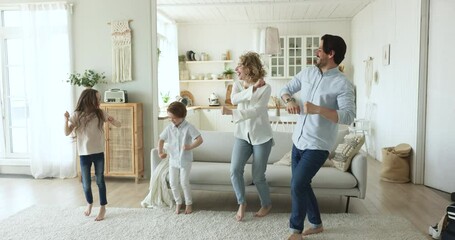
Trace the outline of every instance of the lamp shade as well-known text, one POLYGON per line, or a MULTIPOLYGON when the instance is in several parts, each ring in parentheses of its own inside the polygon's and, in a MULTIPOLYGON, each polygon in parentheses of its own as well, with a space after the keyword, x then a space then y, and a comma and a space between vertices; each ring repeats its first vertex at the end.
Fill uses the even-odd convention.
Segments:
POLYGON ((280 52, 280 41, 278 28, 270 27, 265 27, 267 28, 261 30, 260 35, 259 52, 262 54, 270 55, 277 54, 280 52))

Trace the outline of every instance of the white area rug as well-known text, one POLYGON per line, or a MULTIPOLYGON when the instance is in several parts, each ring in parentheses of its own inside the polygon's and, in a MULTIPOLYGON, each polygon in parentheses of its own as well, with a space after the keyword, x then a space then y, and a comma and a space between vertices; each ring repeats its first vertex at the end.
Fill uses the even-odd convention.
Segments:
MULTIPOLYGON (((247 213, 245 221, 241 223, 234 221, 234 212, 197 211, 189 215, 176 215, 169 209, 119 208, 107 208, 106 220, 99 222, 93 221, 99 208, 94 208, 91 218, 83 215, 84 207, 74 208, 54 208, 47 206, 33 206, 0 222, 0 239, 96 239, 232 239, 285 239, 289 236, 288 225, 289 213, 273 213, 263 218, 254 218, 251 213, 247 213)), ((409 240, 428 239, 425 235, 419 232, 410 222, 403 218, 394 216, 343 214, 323 214, 322 217, 325 229, 323 233, 310 236, 306 239, 366 240, 365 239, 409 240)))

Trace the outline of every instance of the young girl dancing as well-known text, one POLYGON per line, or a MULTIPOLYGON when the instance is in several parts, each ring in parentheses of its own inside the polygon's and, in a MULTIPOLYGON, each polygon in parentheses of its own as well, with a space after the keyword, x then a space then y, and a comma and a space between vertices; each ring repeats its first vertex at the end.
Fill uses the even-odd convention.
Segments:
POLYGON ((120 127, 120 123, 110 116, 100 108, 100 94, 97 90, 91 89, 85 89, 80 96, 74 114, 70 116, 67 110, 65 113, 65 135, 67 136, 74 131, 77 144, 77 150, 80 157, 80 163, 83 188, 86 200, 88 204, 84 214, 90 216, 93 204, 93 197, 91 187, 91 165, 94 164, 96 181, 99 190, 100 202, 100 209, 95 221, 103 221, 106 211, 105 205, 107 204, 106 191, 106 187, 104 179, 104 169, 105 165, 104 158, 105 145, 104 128, 104 123, 107 122, 117 127, 120 127))

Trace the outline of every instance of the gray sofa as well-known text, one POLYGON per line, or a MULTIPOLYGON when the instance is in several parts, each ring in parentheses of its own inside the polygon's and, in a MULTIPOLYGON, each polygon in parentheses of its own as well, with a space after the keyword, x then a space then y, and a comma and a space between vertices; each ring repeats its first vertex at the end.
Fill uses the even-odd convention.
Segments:
MULTIPOLYGON (((194 158, 190 176, 190 182, 193 190, 224 191, 233 191, 230 178, 230 164, 231 156, 234 140, 233 132, 201 131, 204 141, 202 145, 193 150, 194 158)), ((366 158, 363 154, 359 153, 352 160, 351 167, 347 172, 343 172, 333 167, 322 167, 312 181, 312 185, 316 195, 343 196, 347 197, 345 212, 348 212, 349 203, 350 197, 365 199, 367 176, 367 165, 366 158)), ((274 132, 275 145, 273 146, 266 172, 266 177, 272 194, 290 194, 291 167, 287 166, 272 164, 278 161, 287 153, 291 150, 292 146, 291 132, 274 132)), ((257 192, 252 182, 251 168, 251 164, 247 164, 244 175, 247 192, 257 192)), ((158 152, 156 148, 151 150, 152 169, 152 173, 161 161, 158 156, 158 152)), ((342 142, 343 138, 347 133, 347 129, 345 128, 339 131, 337 142, 342 142)))

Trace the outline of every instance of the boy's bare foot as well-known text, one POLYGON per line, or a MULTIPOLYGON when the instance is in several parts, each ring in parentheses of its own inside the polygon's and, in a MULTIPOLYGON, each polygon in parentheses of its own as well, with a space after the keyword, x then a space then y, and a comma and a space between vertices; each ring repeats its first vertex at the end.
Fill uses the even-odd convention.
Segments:
POLYGON ((261 207, 258 212, 257 212, 253 215, 256 217, 263 217, 267 215, 270 211, 272 207, 270 204, 269 206, 265 207, 261 207))
POLYGON ((183 213, 187 214, 191 214, 193 212, 192 207, 192 205, 186 205, 185 212, 183 213))
POLYGON ((322 226, 315 228, 311 228, 311 227, 304 230, 302 233, 303 236, 314 234, 320 233, 323 232, 323 227, 322 226))
POLYGON ((240 203, 239 208, 236 214, 236 220, 238 221, 242 221, 244 217, 246 208, 247 205, 245 204, 241 204, 240 203))
POLYGON ((303 239, 303 236, 301 234, 297 233, 294 233, 290 235, 288 239, 289 240, 299 240, 303 239))
POLYGON ((86 216, 90 216, 93 204, 88 204, 86 210, 84 212, 85 217, 86 216))
POLYGON ((101 206, 97 217, 96 216, 95 221, 99 221, 103 220, 105 216, 106 210, 105 206, 103 206, 105 205, 101 206))
POLYGON ((175 213, 178 214, 180 213, 180 210, 182 205, 180 204, 176 204, 176 206, 175 213))

